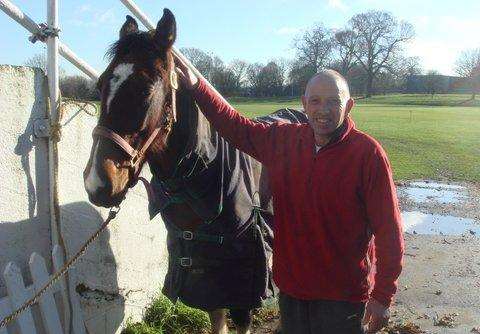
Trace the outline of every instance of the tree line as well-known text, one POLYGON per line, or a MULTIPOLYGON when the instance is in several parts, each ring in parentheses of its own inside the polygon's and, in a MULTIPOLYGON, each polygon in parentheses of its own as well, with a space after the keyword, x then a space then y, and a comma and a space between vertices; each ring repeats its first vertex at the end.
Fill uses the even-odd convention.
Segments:
MULTIPOLYGON (((225 96, 273 97, 278 96, 298 96, 302 94, 309 78, 322 69, 327 68, 335 69, 347 78, 353 95, 369 97, 373 94, 384 94, 394 92, 429 93, 446 93, 461 87, 470 91, 473 99, 480 91, 480 48, 463 51, 455 64, 455 70, 459 77, 446 77, 433 70, 423 74, 418 58, 405 56, 405 45, 414 38, 415 33, 412 25, 395 17, 387 12, 373 10, 352 16, 341 29, 332 29, 319 22, 291 41, 296 54, 293 59, 276 58, 265 63, 251 63, 237 59, 227 63, 216 55, 197 48, 181 48, 180 50, 206 78, 225 96)), ((62 76, 60 83, 63 96, 85 99, 99 98, 93 84, 82 76, 62 76)))

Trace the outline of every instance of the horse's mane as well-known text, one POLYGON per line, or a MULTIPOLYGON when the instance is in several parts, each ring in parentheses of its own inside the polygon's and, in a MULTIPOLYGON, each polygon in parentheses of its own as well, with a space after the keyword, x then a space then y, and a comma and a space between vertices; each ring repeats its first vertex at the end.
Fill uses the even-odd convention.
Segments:
POLYGON ((211 155, 211 151, 216 144, 215 133, 210 124, 200 110, 198 106, 195 102, 191 92, 188 89, 184 88, 178 92, 179 108, 177 114, 182 113, 189 118, 184 118, 184 123, 179 132, 176 132, 181 136, 187 138, 185 150, 184 152, 188 154, 194 154, 202 156, 203 159, 209 159, 205 156, 211 155))
POLYGON ((108 49, 105 55, 105 59, 112 60, 115 56, 119 56, 127 54, 132 50, 136 50, 137 52, 141 52, 150 57, 158 57, 161 51, 159 47, 153 42, 153 34, 150 32, 140 32, 128 34, 121 38, 117 41, 112 44, 108 49))

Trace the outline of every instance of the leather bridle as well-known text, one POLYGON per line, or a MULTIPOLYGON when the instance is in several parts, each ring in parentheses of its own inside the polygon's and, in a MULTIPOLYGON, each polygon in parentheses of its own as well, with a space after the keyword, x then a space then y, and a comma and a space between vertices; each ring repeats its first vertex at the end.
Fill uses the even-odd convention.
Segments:
POLYGON ((98 125, 93 129, 92 135, 94 140, 100 137, 107 138, 119 146, 131 159, 122 167, 129 168, 129 188, 134 186, 138 181, 141 170, 140 166, 148 149, 155 140, 162 129, 169 133, 176 120, 176 91, 178 88, 177 74, 173 68, 169 73, 170 84, 171 88, 171 97, 170 106, 165 102, 165 120, 154 129, 144 144, 138 149, 133 148, 127 141, 114 131, 104 126, 98 125))

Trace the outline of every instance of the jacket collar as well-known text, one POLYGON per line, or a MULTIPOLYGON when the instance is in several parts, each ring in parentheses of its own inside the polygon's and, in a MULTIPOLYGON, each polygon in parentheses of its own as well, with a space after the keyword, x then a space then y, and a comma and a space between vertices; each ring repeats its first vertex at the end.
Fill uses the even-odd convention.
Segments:
MULTIPOLYGON (((334 132, 330 140, 326 145, 322 146, 322 149, 329 147, 341 142, 345 141, 349 135, 355 127, 355 124, 349 115, 344 120, 344 121, 334 132)), ((314 134, 312 129, 307 122, 308 131, 304 133, 307 141, 311 143, 312 148, 315 144, 314 134)))

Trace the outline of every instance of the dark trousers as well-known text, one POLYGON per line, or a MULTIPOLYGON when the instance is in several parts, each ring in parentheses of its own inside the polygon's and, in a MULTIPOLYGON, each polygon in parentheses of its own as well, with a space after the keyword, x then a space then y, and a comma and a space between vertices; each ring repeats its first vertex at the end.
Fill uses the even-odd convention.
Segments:
POLYGON ((365 309, 365 303, 354 303, 342 301, 318 300, 300 300, 281 293, 279 298, 279 302, 281 318, 281 334, 365 334, 361 324, 365 309))

